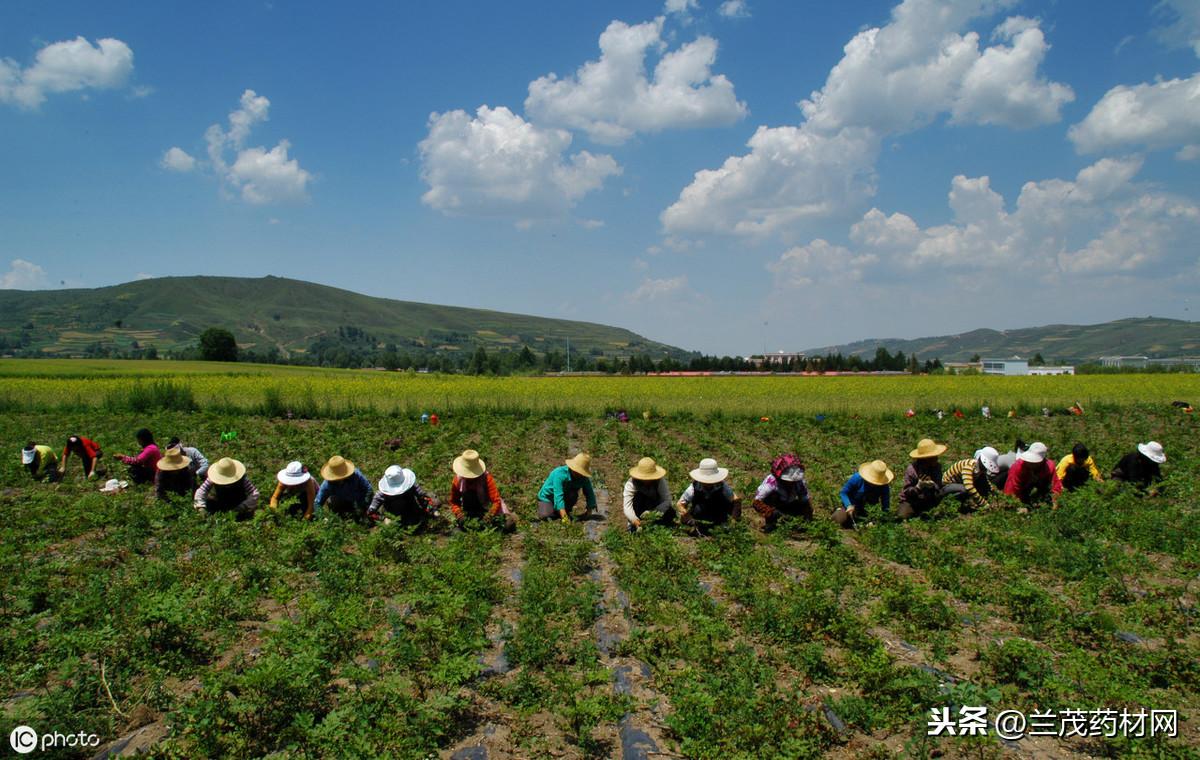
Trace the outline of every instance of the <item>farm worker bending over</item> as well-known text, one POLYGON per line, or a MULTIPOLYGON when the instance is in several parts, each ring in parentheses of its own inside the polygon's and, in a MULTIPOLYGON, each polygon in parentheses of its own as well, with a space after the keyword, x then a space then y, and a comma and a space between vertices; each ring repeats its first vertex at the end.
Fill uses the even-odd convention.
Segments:
POLYGON ((89 439, 78 435, 73 435, 68 438, 64 447, 59 465, 59 474, 65 474, 68 460, 72 454, 76 455, 80 458, 86 479, 95 479, 99 474, 99 460, 102 456, 101 446, 89 439))
POLYGON ((335 454, 321 469, 323 481, 319 489, 315 501, 318 508, 327 505, 338 516, 358 518, 364 517, 366 510, 374 495, 374 488, 353 462, 335 454))
POLYGON ((193 492, 196 488, 196 480, 189 466, 189 460, 178 447, 167 449, 165 453, 156 464, 155 492, 158 499, 165 500, 170 494, 185 495, 193 492))
POLYGON ((205 482, 196 490, 194 497, 194 507, 199 511, 210 513, 229 511, 234 512, 240 521, 253 516, 259 500, 259 492, 246 476, 246 466, 239 461, 227 457, 219 460, 209 468, 205 482))
POLYGON ((911 461, 906 469, 897 508, 897 515, 902 519, 908 519, 923 513, 937 506, 945 494, 942 491, 942 473, 938 457, 947 450, 947 445, 935 443, 932 439, 922 439, 916 448, 910 452, 911 461))
POLYGON ((167 443, 167 448, 179 447, 182 453, 189 461, 189 469, 200 482, 206 477, 209 466, 209 461, 198 449, 193 446, 183 444, 178 437, 174 437, 167 443))
POLYGON ((1073 491, 1091 480, 1102 482, 1102 477, 1086 446, 1081 443, 1076 443, 1072 449, 1072 453, 1062 458, 1057 465, 1057 474, 1064 488, 1068 491, 1073 491))
POLYGON ((681 496, 676 506, 681 524, 702 535, 708 527, 741 518, 741 499, 727 483, 728 470, 719 466, 715 459, 706 458, 701 460, 698 467, 690 471, 691 483, 681 496))
POLYGON ((1137 445, 1137 450, 1126 455, 1120 460, 1112 472, 1111 477, 1116 480, 1132 484, 1142 491, 1149 489, 1149 496, 1157 495, 1157 490, 1150 487, 1162 479, 1160 464, 1166 462, 1167 457, 1161 444, 1153 441, 1137 445))
POLYGON ((142 448, 137 457, 120 454, 116 454, 116 459, 129 466, 129 476, 131 481, 136 484, 153 482, 157 473, 156 464, 161 455, 160 451, 150 430, 143 428, 136 432, 136 440, 142 448))
POLYGON ((1055 508, 1062 489, 1062 483, 1058 476, 1054 461, 1047 458, 1048 450, 1044 443, 1035 442, 1017 456, 1017 460, 1009 471, 1004 492, 1015 497, 1026 505, 1049 498, 1055 508))
POLYGON ((383 512, 397 516, 402 526, 427 525, 431 519, 440 516, 436 510, 439 505, 438 500, 424 491, 418 483, 415 473, 411 470, 393 464, 386 469, 384 475, 378 483, 378 488, 367 510, 367 516, 373 521, 381 521, 390 522, 383 512))
POLYGON ((805 468, 799 457, 791 452, 775 457, 771 465, 771 471, 757 489, 752 506, 764 519, 764 530, 774 529, 781 513, 792 516, 811 520, 813 516, 812 506, 805 478, 805 468))
POLYGON ((587 513, 590 514, 597 506, 591 480, 590 464, 591 458, 589 454, 581 452, 550 472, 538 493, 538 518, 544 520, 553 519, 557 513, 563 523, 570 522, 570 512, 578 500, 580 490, 585 496, 587 513))
POLYGON ((855 527, 858 518, 864 517, 867 505, 878 504, 884 512, 890 508, 890 485, 895 475, 881 459, 861 464, 857 471, 846 481, 841 490, 840 495, 842 506, 833 513, 832 518, 842 528, 855 527))
POLYGON ((289 515, 301 514, 305 520, 311 520, 314 512, 317 494, 317 483, 306 467, 299 461, 293 461, 277 474, 277 484, 269 502, 270 510, 278 511, 281 502, 290 502, 285 509, 285 513, 289 515))
POLYGON ((676 517, 665 469, 660 466, 651 457, 642 457, 636 466, 629 470, 630 477, 623 486, 623 510, 630 532, 641 529, 643 515, 656 513, 658 524, 668 524, 674 521, 676 517))
POLYGON ((944 496, 955 495, 964 506, 972 510, 981 510, 988 506, 987 498, 991 491, 991 484, 987 477, 998 472, 999 467, 993 450, 981 449, 971 458, 958 461, 949 467, 942 475, 942 491, 944 496))
POLYGON ((513 532, 516 527, 515 517, 508 509, 486 464, 475 450, 466 450, 452 462, 453 475, 449 503, 458 529, 466 528, 468 519, 484 521, 505 532, 513 532))
POLYGON ((51 482, 58 481, 60 473, 57 464, 57 457, 54 451, 48 446, 30 441, 23 449, 21 453, 21 460, 31 476, 35 480, 47 480, 51 482))

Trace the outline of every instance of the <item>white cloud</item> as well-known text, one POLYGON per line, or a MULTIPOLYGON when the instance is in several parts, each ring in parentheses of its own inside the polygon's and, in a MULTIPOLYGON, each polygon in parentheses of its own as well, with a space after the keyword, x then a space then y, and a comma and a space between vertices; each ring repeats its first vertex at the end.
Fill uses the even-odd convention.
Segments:
POLYGON ((39 50, 32 65, 24 69, 13 59, 0 59, 0 102, 13 103, 24 109, 36 109, 44 102, 48 94, 69 92, 87 89, 114 89, 124 86, 133 70, 133 52, 127 44, 117 39, 103 38, 93 45, 80 35, 75 39, 49 44, 39 50))
POLYGON ((134 280, 137 281, 153 279, 157 276, 151 273, 143 272, 139 272, 135 274, 134 280))
POLYGON ((10 270, 0 275, 0 289, 13 289, 28 290, 43 289, 49 287, 49 281, 46 272, 41 266, 23 259, 15 259, 10 262, 10 270))
POLYGON ((1010 286, 1057 283, 1061 286, 1066 278, 1088 276, 1117 276, 1154 277, 1182 272, 1196 264, 1191 242, 1200 231, 1200 207, 1190 201, 1143 187, 1133 181, 1142 164, 1139 158, 1103 159, 1079 172, 1073 180, 1054 179, 1025 183, 1011 212, 986 177, 955 176, 948 198, 954 221, 924 229, 906 214, 871 209, 849 231, 854 250, 818 241, 789 251, 770 266, 780 287, 858 279, 867 268, 878 279, 923 281, 935 269, 942 284, 961 282, 965 287, 1010 286))
POLYGON ((1184 161, 1194 161, 1200 158, 1200 144, 1191 144, 1183 147, 1178 151, 1175 156, 1177 160, 1184 161))
POLYGON ((1158 30, 1160 38, 1170 46, 1189 46, 1200 57, 1200 3, 1195 0, 1159 0, 1154 9, 1166 16, 1169 22, 1158 30))
POLYGON ((622 171, 612 156, 581 151, 565 156, 573 138, 566 130, 542 128, 528 122, 505 107, 480 106, 474 117, 462 110, 431 114, 428 136, 418 144, 422 162, 421 177, 430 188, 421 198, 426 205, 449 215, 512 216, 529 224, 532 220, 560 217, 584 196, 602 186, 604 180, 622 171))
POLYGON ((686 275, 681 275, 676 277, 659 279, 645 278, 629 296, 629 300, 633 302, 653 302, 668 299, 685 289, 689 283, 686 275))
POLYGON ((706 35, 667 53, 663 33, 663 17, 633 26, 614 20, 599 37, 600 58, 583 64, 575 74, 562 79, 551 73, 530 83, 525 108, 528 117, 535 122, 585 131, 595 141, 613 144, 624 142, 639 132, 655 132, 673 128, 716 126, 733 123, 746 115, 746 106, 737 100, 733 85, 725 76, 711 73, 719 43, 706 35), (650 78, 646 70, 646 56, 652 52, 661 55, 650 78))
POLYGON ((186 152, 177 147, 173 147, 165 151, 159 163, 160 167, 172 171, 184 173, 192 171, 196 166, 196 159, 186 152))
MULTIPOLYGON (((247 88, 240 97, 238 107, 228 115, 228 127, 224 128, 218 123, 210 126, 204 133, 209 165, 226 191, 239 195, 245 202, 256 205, 302 202, 308 199, 307 189, 314 176, 302 167, 297 159, 289 158, 290 142, 283 138, 271 150, 263 146, 246 148, 245 144, 254 128, 269 119, 270 100, 247 88)), ((199 162, 180 148, 173 147, 164 153, 159 165, 174 171, 187 172, 198 166, 199 162)))
POLYGON ((605 226, 605 222, 597 219, 580 219, 578 221, 579 225, 585 229, 592 230, 599 229, 605 226))
POLYGON ((906 0, 893 9, 890 24, 861 31, 845 45, 843 58, 830 71, 824 86, 799 104, 806 120, 798 127, 760 127, 750 142, 750 154, 728 158, 720 169, 700 171, 660 218, 666 234, 720 232, 747 235, 782 233, 809 220, 847 213, 874 193, 874 166, 883 137, 923 127, 945 113, 954 124, 986 124, 1022 128, 1058 121, 1062 106, 1075 97, 1068 86, 1043 80, 1037 73, 1048 47, 1036 21, 1020 17, 1007 18, 994 29, 995 44, 980 50, 978 33, 961 31, 970 22, 1011 5, 1010 0, 906 0))
POLYGON ((699 10, 699 4, 698 0, 665 0, 663 11, 666 14, 688 14, 693 11, 699 10))
POLYGON ((751 15, 747 6, 745 0, 725 0, 719 7, 718 11, 721 16, 728 18, 747 18, 751 15))
POLYGON ((1108 91, 1081 122, 1071 127, 1068 134, 1078 151, 1085 153, 1106 151, 1132 146, 1163 148, 1196 143, 1200 138, 1200 72, 1187 79, 1176 79, 1130 86, 1120 85, 1108 91))

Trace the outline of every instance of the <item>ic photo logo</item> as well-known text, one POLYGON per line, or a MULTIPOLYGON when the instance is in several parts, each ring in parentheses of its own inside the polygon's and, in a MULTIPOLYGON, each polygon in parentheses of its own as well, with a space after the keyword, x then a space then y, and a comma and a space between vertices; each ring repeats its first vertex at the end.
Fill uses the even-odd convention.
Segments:
POLYGON ((38 742, 38 735, 36 731, 30 727, 22 725, 16 727, 10 732, 9 741, 11 746, 14 751, 20 754, 26 754, 33 751, 36 747, 38 742))

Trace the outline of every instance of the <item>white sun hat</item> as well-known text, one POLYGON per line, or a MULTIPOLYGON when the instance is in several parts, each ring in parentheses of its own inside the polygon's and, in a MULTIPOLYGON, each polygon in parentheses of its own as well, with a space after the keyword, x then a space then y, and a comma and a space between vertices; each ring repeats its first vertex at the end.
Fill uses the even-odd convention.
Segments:
POLYGON ((1151 441, 1137 446, 1139 452, 1154 462, 1160 464, 1165 463, 1167 458, 1164 450, 1161 444, 1155 441, 1151 441))
POLYGON ((37 452, 35 448, 22 448, 22 464, 28 465, 33 463, 37 452))
POLYGON ((277 478, 279 482, 286 486, 296 486, 304 483, 311 479, 311 475, 300 461, 292 461, 285 468, 277 473, 277 478))
POLYGON ((128 482, 115 479, 110 479, 99 489, 101 493, 115 493, 123 490, 128 486, 128 482))
POLYGON ((1041 442, 1035 442, 1030 445, 1028 449, 1018 454, 1018 458, 1025 462, 1032 463, 1040 463, 1046 460, 1048 452, 1047 446, 1041 442))
POLYGON ((973 458, 982 464, 989 474, 996 475, 999 471, 999 465, 998 461, 999 453, 994 447, 986 446, 976 451, 973 458))
POLYGON ((728 469, 719 467, 716 460, 712 458, 705 458, 700 461, 698 468, 691 470, 690 475, 694 481, 705 484, 714 484, 724 481, 728 475, 728 469))
POLYGON ((388 496, 402 495, 412 488, 416 481, 415 473, 411 470, 397 465, 392 465, 386 469, 383 477, 378 484, 378 490, 388 496))

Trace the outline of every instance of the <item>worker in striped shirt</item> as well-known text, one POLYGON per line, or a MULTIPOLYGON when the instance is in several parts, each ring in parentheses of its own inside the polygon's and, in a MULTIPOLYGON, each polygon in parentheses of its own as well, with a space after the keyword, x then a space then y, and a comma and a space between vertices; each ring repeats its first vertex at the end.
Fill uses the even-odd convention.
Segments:
POLYGON ((981 510, 988 506, 987 498, 991 491, 991 485, 988 476, 999 472, 999 465, 995 456, 988 456, 995 450, 981 449, 971 458, 957 461, 944 472, 942 478, 943 494, 956 496, 965 508, 972 510, 981 510))

